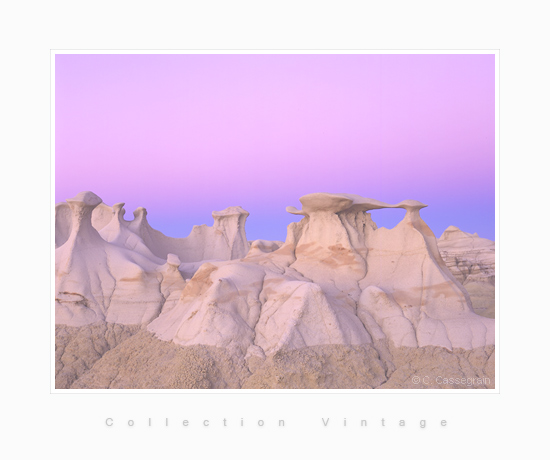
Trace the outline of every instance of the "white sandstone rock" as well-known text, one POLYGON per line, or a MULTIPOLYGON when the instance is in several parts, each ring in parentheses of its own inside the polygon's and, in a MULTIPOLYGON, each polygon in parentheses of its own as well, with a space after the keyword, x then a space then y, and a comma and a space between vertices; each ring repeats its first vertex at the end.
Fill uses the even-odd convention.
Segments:
POLYGON ((144 208, 138 208, 134 213, 135 219, 128 225, 131 230, 140 236, 152 253, 165 260, 168 253, 176 254, 184 264, 208 260, 227 260, 245 257, 249 249, 249 244, 246 238, 245 229, 245 222, 249 213, 239 207, 230 207, 222 211, 212 213, 214 220, 214 224, 211 228, 205 225, 194 226, 189 236, 184 238, 171 238, 152 228, 148 223, 146 217, 147 213, 144 208))
MULTIPOLYGON (((84 192, 56 210, 56 293, 56 324, 83 325, 102 320, 126 324, 144 324, 157 338, 183 346, 205 345, 223 348, 246 360, 255 368, 277 351, 327 345, 372 346, 389 341, 396 347, 415 348, 429 346, 470 349, 494 344, 494 320, 475 315, 467 290, 455 278, 440 255, 437 240, 419 214, 425 204, 410 199, 394 205, 349 194, 314 193, 301 198, 302 211, 290 206, 288 212, 304 216, 301 221, 289 224, 285 243, 257 240, 248 244, 244 226, 248 213, 238 206, 214 213, 214 227, 196 226, 187 238, 170 238, 148 226, 144 207, 134 211, 134 221, 124 221, 123 203, 102 207, 94 223, 94 213, 102 201, 90 192, 84 192), (378 228, 367 211, 385 208, 406 209, 404 218, 394 229, 378 228)), ((448 253, 464 248, 466 238, 451 228, 439 241, 448 253)), ((476 240, 472 250, 491 251, 490 246, 476 240)), ((385 347, 380 353, 387 356, 385 347)))
POLYGON ((67 201, 72 214, 70 233, 66 242, 56 249, 56 323, 77 326, 102 321, 129 324, 148 323, 159 314, 164 302, 160 289, 160 284, 162 277, 157 264, 137 252, 106 242, 92 225, 92 211, 101 203, 101 199, 91 192, 83 192, 67 201))

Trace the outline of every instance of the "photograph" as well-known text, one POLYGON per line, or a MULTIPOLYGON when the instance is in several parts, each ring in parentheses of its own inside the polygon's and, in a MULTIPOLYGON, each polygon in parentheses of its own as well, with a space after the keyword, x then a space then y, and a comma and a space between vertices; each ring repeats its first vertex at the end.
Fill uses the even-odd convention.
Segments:
POLYGON ((548 180, 546 163, 550 67, 545 57, 549 34, 545 4, 536 0, 519 5, 490 1, 443 2, 301 1, 260 2, 252 0, 193 2, 185 0, 53 2, 5 2, 0 16, 3 58, 0 87, 3 218, 3 363, 1 427, 6 458, 106 459, 313 460, 539 459, 544 456, 546 435, 544 342, 548 322, 544 199, 548 180))
POLYGON ((53 392, 212 391, 262 392, 313 391, 498 393, 498 269, 498 230, 496 211, 498 51, 411 50, 407 51, 240 51, 52 50, 52 145, 54 288, 51 296, 53 392))

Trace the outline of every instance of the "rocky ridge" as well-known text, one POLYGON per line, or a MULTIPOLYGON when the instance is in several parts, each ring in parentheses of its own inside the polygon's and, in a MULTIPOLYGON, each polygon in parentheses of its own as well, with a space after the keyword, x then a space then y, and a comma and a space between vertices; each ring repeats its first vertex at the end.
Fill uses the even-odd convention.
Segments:
MULTIPOLYGON (((478 388, 494 386, 494 320, 475 314, 467 287, 480 277, 473 264, 468 283, 462 284, 453 274, 465 265, 449 263, 464 248, 454 229, 437 240, 420 216, 423 204, 410 199, 394 205, 354 195, 317 193, 301 197, 302 209, 286 208, 303 219, 288 226, 286 242, 246 241, 245 227, 247 212, 236 206, 214 214, 214 227, 195 227, 188 238, 169 238, 149 226, 144 208, 136 210, 133 221, 124 221, 123 202, 108 207, 92 192, 84 192, 56 207, 56 388, 392 388, 421 388, 410 381, 411 373, 441 362, 448 373, 489 379, 478 388), (392 229, 377 228, 368 210, 398 207, 407 210, 403 221, 392 229), (441 255, 438 245, 447 248, 441 255)), ((473 243, 466 258, 470 261, 479 243, 473 243)))

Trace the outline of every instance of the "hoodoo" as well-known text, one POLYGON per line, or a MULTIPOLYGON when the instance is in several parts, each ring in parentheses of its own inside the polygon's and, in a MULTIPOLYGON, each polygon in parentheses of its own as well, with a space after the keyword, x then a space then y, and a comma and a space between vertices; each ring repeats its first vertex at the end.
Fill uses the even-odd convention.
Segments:
POLYGON ((289 224, 285 243, 260 240, 250 243, 246 240, 245 224, 248 213, 238 206, 213 213, 214 226, 195 226, 187 238, 170 238, 149 226, 144 207, 135 210, 133 222, 124 220, 124 204, 104 205, 98 196, 90 192, 83 192, 56 208, 56 324, 74 326, 113 323, 127 325, 143 325, 155 340, 169 342, 178 347, 204 346, 222 350, 235 360, 245 363, 249 372, 261 368, 281 353, 293 353, 336 346, 351 350, 371 350, 377 366, 373 382, 379 385, 391 376, 397 367, 395 350, 444 349, 451 353, 485 348, 494 344, 494 320, 475 313, 465 282, 489 285, 491 278, 494 286, 494 244, 451 227, 438 240, 419 214, 425 204, 412 200, 391 204, 350 194, 315 193, 301 197, 302 209, 287 207, 289 213, 304 216, 300 222, 289 224), (392 229, 378 228, 368 211, 386 208, 405 209, 404 219, 392 229), (491 250, 493 255, 493 277, 487 276, 491 250), (458 253, 470 255, 459 262, 458 253))

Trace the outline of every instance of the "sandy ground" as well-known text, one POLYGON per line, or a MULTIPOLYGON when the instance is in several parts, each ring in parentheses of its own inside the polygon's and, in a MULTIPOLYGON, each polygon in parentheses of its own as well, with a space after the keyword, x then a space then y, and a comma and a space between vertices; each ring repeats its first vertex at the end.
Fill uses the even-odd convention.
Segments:
POLYGON ((200 345, 182 347, 173 343, 156 339, 153 334, 137 326, 126 326, 108 323, 100 323, 81 327, 56 326, 56 388, 63 389, 299 389, 473 389, 495 388, 495 361, 494 346, 451 352, 441 347, 395 348, 384 342, 360 346, 328 345, 309 347, 297 350, 281 350, 265 359, 254 355, 246 359, 232 355, 223 348, 200 345))

